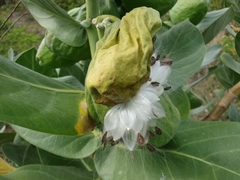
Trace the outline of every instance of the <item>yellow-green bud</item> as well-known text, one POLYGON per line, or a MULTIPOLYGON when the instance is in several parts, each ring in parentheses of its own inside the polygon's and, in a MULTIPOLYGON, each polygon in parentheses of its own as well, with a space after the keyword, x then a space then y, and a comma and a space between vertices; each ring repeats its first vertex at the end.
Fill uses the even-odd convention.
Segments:
POLYGON ((125 15, 121 20, 114 22, 110 28, 106 30, 104 36, 97 44, 96 52, 90 65, 86 79, 86 85, 95 102, 111 106, 115 104, 125 102, 135 95, 140 88, 142 84, 148 80, 150 72, 150 59, 153 52, 153 44, 152 39, 153 37, 161 27, 161 21, 159 12, 151 8, 141 7, 133 10, 125 15))

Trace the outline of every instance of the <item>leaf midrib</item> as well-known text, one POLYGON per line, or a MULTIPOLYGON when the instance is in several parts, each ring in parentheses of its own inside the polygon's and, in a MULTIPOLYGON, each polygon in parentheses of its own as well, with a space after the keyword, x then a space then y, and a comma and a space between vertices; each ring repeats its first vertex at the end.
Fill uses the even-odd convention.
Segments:
POLYGON ((2 74, 0 74, 0 76, 2 76, 8 79, 11 79, 18 82, 29 85, 33 87, 38 88, 44 90, 52 91, 60 93, 76 94, 80 94, 85 92, 78 90, 71 90, 69 89, 65 90, 61 89, 53 88, 48 87, 39 85, 24 81, 23 80, 12 77, 2 74))
POLYGON ((218 165, 207 161, 197 157, 190 155, 180 152, 169 150, 165 150, 165 152, 166 152, 177 155, 186 157, 187 158, 193 159, 201 162, 211 166, 212 167, 216 167, 220 169, 222 169, 231 173, 239 176, 240 178, 240 174, 233 171, 224 167, 218 165))

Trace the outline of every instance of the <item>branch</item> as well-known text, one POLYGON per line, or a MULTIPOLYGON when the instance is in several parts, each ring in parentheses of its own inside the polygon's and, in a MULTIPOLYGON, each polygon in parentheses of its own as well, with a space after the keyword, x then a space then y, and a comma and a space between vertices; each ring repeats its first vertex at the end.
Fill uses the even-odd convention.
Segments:
POLYGON ((214 121, 219 119, 221 115, 225 112, 231 103, 232 102, 240 95, 240 82, 237 83, 237 84, 233 86, 221 100, 212 112, 202 120, 205 121, 214 121))
POLYGON ((12 28, 17 22, 18 20, 19 22, 19 18, 20 19, 25 15, 29 13, 30 12, 25 12, 15 20, 11 25, 10 27, 9 25, 9 27, 3 34, 0 38, 0 42, 5 36, 12 28))
POLYGON ((5 20, 1 26, 0 25, 0 30, 4 27, 6 23, 10 18, 12 15, 16 10, 19 5, 20 5, 21 1, 19 1, 15 6, 11 13, 9 15, 5 20))

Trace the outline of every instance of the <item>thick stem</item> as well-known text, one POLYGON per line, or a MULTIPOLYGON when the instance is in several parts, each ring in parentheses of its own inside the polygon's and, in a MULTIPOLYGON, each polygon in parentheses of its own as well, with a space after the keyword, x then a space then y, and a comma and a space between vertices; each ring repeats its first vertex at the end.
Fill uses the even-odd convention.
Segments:
POLYGON ((218 120, 223 113, 224 112, 225 112, 233 100, 235 100, 240 94, 240 82, 237 83, 237 84, 233 86, 221 100, 215 108, 208 116, 204 118, 204 121, 211 121, 218 120))
POLYGON ((96 50, 96 44, 98 40, 98 36, 96 28, 92 23, 92 19, 98 16, 99 14, 99 4, 98 0, 86 0, 86 7, 87 13, 86 20, 90 22, 91 22, 91 25, 87 28, 86 29, 88 36, 90 47, 91 53, 92 59, 94 55, 96 50))
POLYGON ((99 4, 98 0, 86 0, 86 7, 87 11, 86 14, 87 12, 86 16, 87 20, 90 19, 91 19, 91 20, 99 15, 99 4))

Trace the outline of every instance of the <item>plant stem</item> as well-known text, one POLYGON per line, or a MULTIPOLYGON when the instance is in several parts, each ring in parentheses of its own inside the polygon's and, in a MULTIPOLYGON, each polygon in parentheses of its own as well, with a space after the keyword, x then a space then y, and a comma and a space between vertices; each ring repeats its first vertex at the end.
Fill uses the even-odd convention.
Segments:
POLYGON ((233 100, 235 100, 240 94, 240 82, 237 83, 237 84, 233 86, 221 100, 212 112, 206 117, 205 117, 203 121, 211 121, 218 120, 223 113, 224 112, 225 112, 233 100))
MULTIPOLYGON (((92 19, 98 16, 99 14, 99 5, 98 0, 86 0, 86 19, 87 21, 92 22, 92 19)), ((86 29, 88 36, 90 47, 92 59, 94 55, 96 50, 96 44, 99 39, 98 38, 97 30, 96 29, 95 25, 92 24, 87 28, 86 29)))

